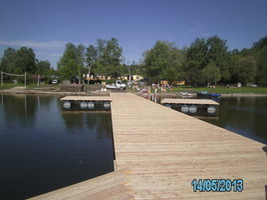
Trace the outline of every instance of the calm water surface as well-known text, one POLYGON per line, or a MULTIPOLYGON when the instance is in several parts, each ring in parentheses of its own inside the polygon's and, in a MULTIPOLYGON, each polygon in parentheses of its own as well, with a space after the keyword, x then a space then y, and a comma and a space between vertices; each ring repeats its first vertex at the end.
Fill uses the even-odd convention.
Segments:
MULTIPOLYGON (((215 116, 211 117, 201 117, 201 119, 210 123, 221 127, 262 143, 267 144, 267 96, 262 97, 258 96, 259 97, 253 96, 249 97, 243 96, 239 96, 237 97, 224 97, 219 100, 220 104, 215 116)), ((161 102, 161 98, 157 98, 155 102, 161 102)), ((180 111, 180 107, 178 110, 176 106, 171 106, 176 110, 180 111)), ((153 98, 150 100, 155 101, 153 98)))
POLYGON ((27 198, 66 186, 113 171, 113 157, 112 134, 111 117, 110 113, 99 113, 63 112, 59 97, 43 96, 11 95, 4 95, 0 94, 0 199, 23 199, 27 198))
POLYGON ((226 97, 221 99, 218 114, 218 118, 211 118, 203 119, 206 121, 224 128, 230 130, 239 134, 266 144, 267 144, 267 97, 226 97))

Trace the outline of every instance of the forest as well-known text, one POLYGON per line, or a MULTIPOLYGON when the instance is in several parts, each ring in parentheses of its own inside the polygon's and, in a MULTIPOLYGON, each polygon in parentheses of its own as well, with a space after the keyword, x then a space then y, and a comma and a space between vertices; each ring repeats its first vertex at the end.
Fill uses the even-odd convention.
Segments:
POLYGON ((215 35, 208 38, 197 38, 192 42, 190 46, 180 48, 174 43, 166 41, 157 41, 151 49, 144 51, 143 55, 138 63, 127 63, 123 55, 123 49, 120 47, 118 39, 112 38, 109 40, 98 39, 95 45, 90 44, 87 47, 82 44, 76 45, 72 43, 67 43, 63 54, 57 64, 57 69, 52 68, 48 61, 37 60, 33 48, 22 47, 16 50, 10 47, 6 48, 0 62, 0 70, 8 73, 19 74, 26 72, 30 74, 40 74, 48 77, 54 75, 59 76, 61 80, 71 80, 73 77, 82 78, 82 75, 88 73, 94 75, 99 74, 111 77, 115 79, 123 75, 128 75, 139 74, 145 76, 150 83, 158 83, 162 80, 166 80, 171 84, 176 81, 180 81, 184 80, 193 87, 208 85, 207 86, 220 84, 221 85, 233 84, 239 82, 244 85, 249 84, 256 84, 260 86, 267 86, 267 36, 252 44, 251 48, 245 48, 241 50, 235 49, 231 51, 228 50, 227 41, 215 35))

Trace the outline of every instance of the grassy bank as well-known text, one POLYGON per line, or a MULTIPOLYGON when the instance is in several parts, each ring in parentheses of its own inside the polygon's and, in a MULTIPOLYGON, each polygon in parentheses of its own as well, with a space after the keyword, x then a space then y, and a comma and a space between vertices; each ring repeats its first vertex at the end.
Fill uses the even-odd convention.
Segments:
MULTIPOLYGON (((27 90, 31 90, 36 88, 40 89, 44 89, 45 90, 50 87, 57 88, 59 88, 59 85, 45 84, 43 84, 38 87, 37 88, 37 84, 27 84, 26 87, 27 90)), ((6 83, 5 82, 3 86, 2 87, 0 83, 0 90, 9 89, 11 89, 15 87, 23 87, 26 85, 22 84, 6 83)))
POLYGON ((223 87, 209 88, 205 87, 201 88, 190 88, 182 87, 172 88, 172 92, 177 92, 194 91, 198 92, 203 91, 207 91, 211 93, 228 94, 267 94, 267 88, 260 87, 254 88, 250 87, 232 88, 223 87))
MULTIPOLYGON (((172 90, 167 90, 167 92, 187 92, 189 91, 194 92, 207 91, 211 93, 228 94, 263 94, 267 95, 267 87, 264 88, 262 87, 253 88, 251 87, 231 88, 223 87, 209 88, 205 87, 195 88, 189 87, 183 86, 185 87, 177 87, 170 89, 172 90)), ((40 85, 38 88, 36 84, 28 84, 27 86, 27 90, 35 90, 35 89, 40 91, 41 90, 47 91, 52 90, 59 89, 60 85, 58 83, 57 85, 47 84, 40 85)), ((24 84, 4 83, 4 87, 0 85, 0 90, 9 89, 11 89, 15 87, 20 87, 20 86, 24 87, 24 84)), ((130 88, 129 91, 131 91, 130 88)))

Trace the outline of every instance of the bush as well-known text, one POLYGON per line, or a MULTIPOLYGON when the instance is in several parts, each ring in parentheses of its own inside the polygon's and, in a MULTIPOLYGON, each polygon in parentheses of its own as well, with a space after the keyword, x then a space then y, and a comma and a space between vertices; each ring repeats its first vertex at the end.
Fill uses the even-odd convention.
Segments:
POLYGON ((100 84, 95 84, 93 85, 86 85, 84 86, 84 90, 85 92, 89 92, 94 91, 101 90, 102 87, 104 87, 100 84))
POLYGON ((61 86, 60 84, 60 89, 61 91, 70 92, 82 92, 84 89, 84 85, 80 84, 62 84, 61 86))

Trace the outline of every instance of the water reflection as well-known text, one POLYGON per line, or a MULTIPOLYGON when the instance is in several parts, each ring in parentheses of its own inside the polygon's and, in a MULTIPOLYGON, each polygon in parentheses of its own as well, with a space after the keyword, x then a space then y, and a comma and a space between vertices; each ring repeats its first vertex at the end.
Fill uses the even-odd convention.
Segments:
POLYGON ((88 113, 86 117, 86 121, 87 123, 88 129, 90 129, 94 127, 96 128, 98 134, 97 135, 97 136, 99 139, 107 137, 108 138, 112 138, 112 135, 110 131, 108 131, 112 125, 111 119, 111 115, 108 115, 104 113, 100 113, 96 114, 92 113, 88 113))
POLYGON ((222 98, 220 103, 219 118, 217 119, 204 119, 204 120, 227 129, 235 132, 245 136, 263 143, 267 143, 267 128, 266 124, 267 118, 267 97, 231 97, 227 98, 222 98))
POLYGON ((18 123, 22 126, 34 126, 35 120, 35 115, 37 107, 37 100, 36 98, 32 96, 22 95, 2 95, 1 102, 2 107, 7 126, 10 127, 14 126, 18 123))
POLYGON ((111 136, 112 132, 111 125, 111 117, 110 113, 62 113, 62 103, 57 96, 17 95, 1 95, 0 102, 0 178, 0 199, 24 199, 44 193, 101 175, 113 171, 113 149, 111 136))
MULTIPOLYGON (((84 121, 83 123, 84 118, 83 113, 76 113, 78 112, 73 113, 69 112, 70 113, 62 113, 62 118, 64 121, 65 126, 67 127, 70 132, 75 129, 77 130, 81 130, 83 129, 84 121)), ((77 133, 79 133, 78 131, 77 133)))
POLYGON ((68 111, 66 112, 62 111, 62 106, 60 107, 61 111, 61 115, 65 125, 67 128, 68 132, 73 133, 75 129, 76 134, 82 133, 85 128, 89 130, 95 130, 97 133, 97 138, 101 139, 102 138, 112 138, 112 134, 111 133, 110 128, 112 125, 110 112, 95 112, 87 111, 89 112, 79 111, 68 111))

